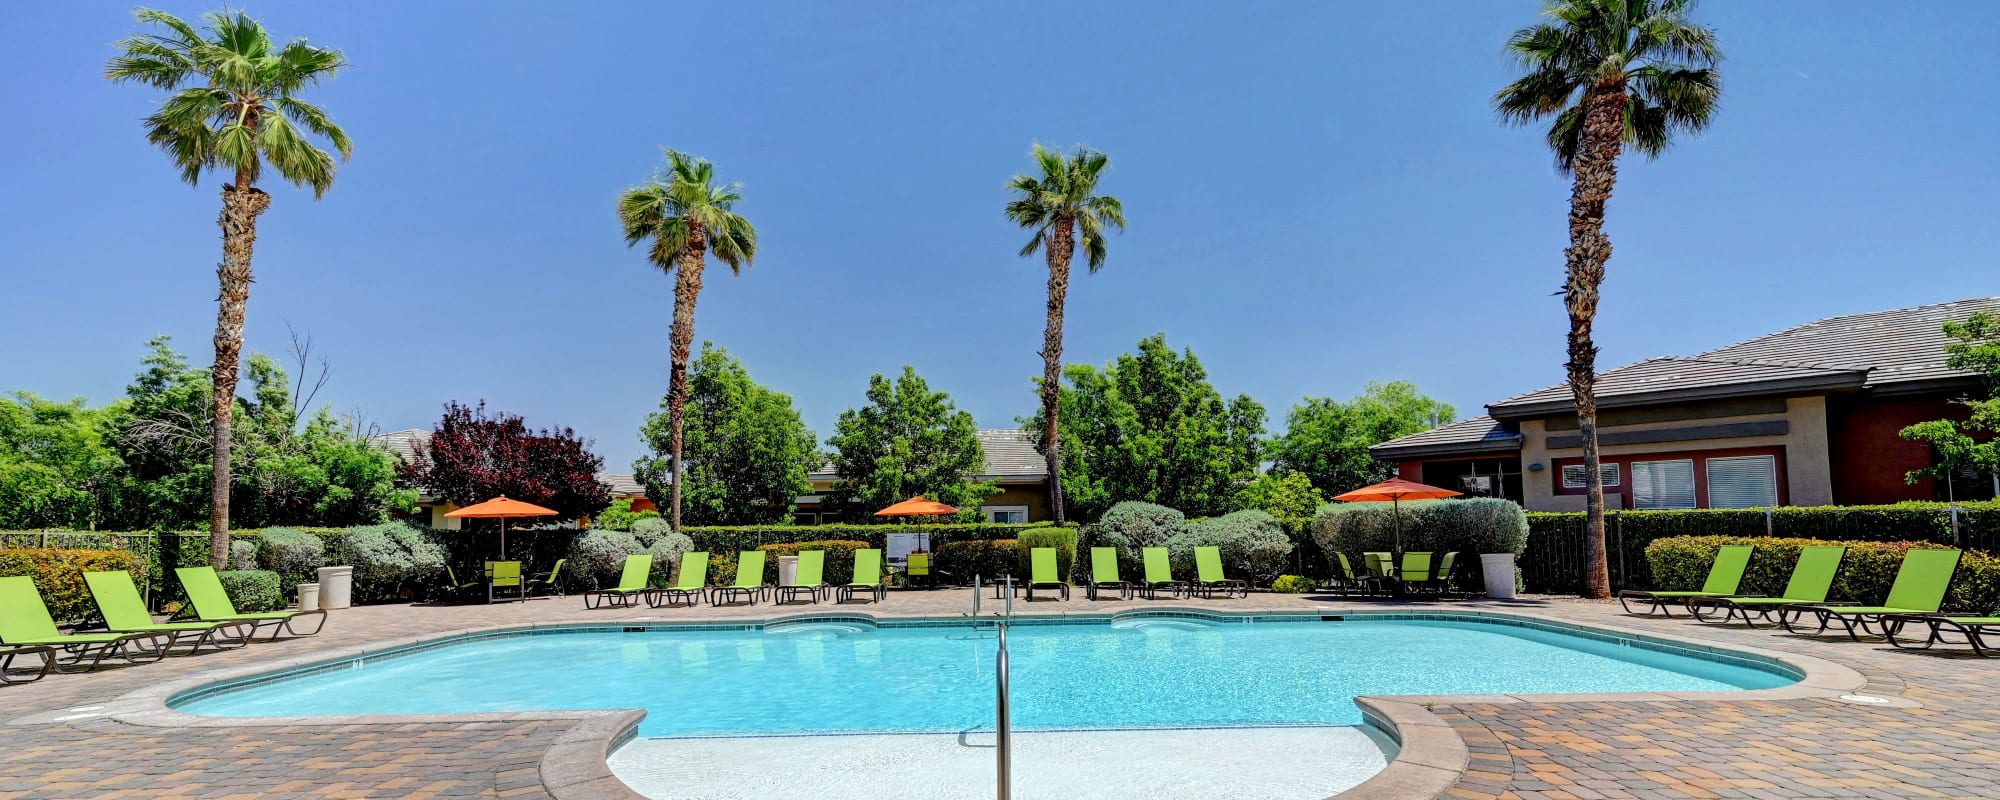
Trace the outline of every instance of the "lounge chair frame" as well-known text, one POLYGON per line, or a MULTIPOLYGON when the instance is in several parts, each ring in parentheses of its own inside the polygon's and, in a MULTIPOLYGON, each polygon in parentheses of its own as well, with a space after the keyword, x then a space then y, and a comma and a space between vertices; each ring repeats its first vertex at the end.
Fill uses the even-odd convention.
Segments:
POLYGON ((1218 548, 1211 546, 1193 548, 1198 576, 1191 586, 1191 592, 1201 592, 1205 598, 1212 598, 1217 590, 1222 591, 1225 599, 1235 596, 1247 598, 1249 591, 1248 580, 1227 578, 1223 571, 1218 548), (1214 578, 1202 577, 1213 571, 1214 578))
POLYGON ((10 685, 37 681, 54 671, 57 658, 56 650, 48 646, 32 645, 30 646, 0 646, 0 685, 10 685), (19 677, 29 671, 20 669, 15 666, 15 658, 29 655, 38 656, 41 666, 33 672, 32 677, 19 677))
POLYGON ((1826 600, 1846 553, 1846 546, 1823 545, 1803 547, 1782 595, 1775 597, 1748 595, 1690 598, 1684 606, 1700 622, 1726 624, 1739 619, 1749 628, 1756 628, 1758 621, 1776 623, 1775 617, 1785 606, 1807 604, 1830 606, 1854 604, 1846 602, 1830 602, 1826 600))
POLYGON ((1928 649, 1940 643, 1949 644, 1954 643, 1945 638, 1946 628, 1958 635, 1974 654, 1982 658, 1993 657, 1995 648, 1984 639, 1987 634, 2000 633, 2000 617, 1982 617, 1931 615, 1892 615, 1899 624, 1892 629, 1885 629, 1885 639, 1894 647, 1901 649, 1928 649), (1920 643, 1908 643, 1896 636, 1907 625, 1923 625, 1927 631, 1927 637, 1920 643))
POLYGON ((186 646, 189 654, 199 653, 205 645, 220 651, 240 648, 250 643, 256 627, 248 621, 158 623, 146 608, 129 573, 121 571, 84 572, 84 580, 98 611, 93 625, 111 633, 152 634, 168 637, 161 646, 168 649, 186 646), (192 643, 184 641, 189 636, 195 637, 192 643))
POLYGON ((765 550, 739 551, 736 569, 736 582, 732 585, 709 587, 709 601, 712 606, 718 606, 727 602, 732 603, 741 595, 749 605, 755 605, 757 601, 768 593, 775 594, 775 588, 764 582, 765 550), (744 582, 747 573, 754 576, 757 582, 754 586, 744 582), (746 566, 754 566, 754 572, 746 570, 746 566))
POLYGON ((1142 549, 1142 559, 1145 577, 1136 587, 1139 595, 1151 600, 1157 599, 1157 592, 1163 588, 1168 590, 1171 599, 1178 599, 1184 594, 1191 594, 1191 586, 1188 581, 1172 578, 1171 554, 1166 547, 1147 547, 1142 549))
POLYGON ((606 589, 595 589, 582 593, 587 610, 605 607, 628 608, 635 604, 635 599, 644 601, 651 605, 657 605, 654 601, 658 591, 649 585, 653 556, 649 554, 633 554, 627 556, 621 568, 620 581, 617 586, 606 589))
POLYGON ((879 603, 886 599, 887 587, 882 571, 882 550, 874 548, 855 550, 855 555, 852 581, 834 588, 836 604, 851 602, 856 591, 865 591, 872 596, 871 602, 879 603), (861 580, 864 574, 874 575, 874 583, 869 583, 861 580))
POLYGON ((1099 590, 1118 591, 1120 600, 1131 600, 1133 591, 1133 584, 1120 576, 1118 562, 1118 550, 1114 547, 1092 547, 1091 554, 1092 579, 1086 586, 1086 598, 1097 601, 1099 590))
POLYGON ((707 551, 683 552, 675 585, 657 590, 647 598, 648 604, 655 608, 670 606, 692 607, 709 598, 707 579, 710 555, 707 551), (678 604, 673 601, 678 598, 686 601, 678 604))
POLYGON ((781 604, 794 602, 801 593, 807 594, 813 604, 818 604, 822 598, 832 588, 824 582, 825 550, 811 550, 798 552, 798 561, 795 566, 795 584, 778 586, 773 591, 774 602, 781 604))
POLYGON ((1671 605, 1678 605, 1691 612, 1688 603, 1697 598, 1731 596, 1737 594, 1744 574, 1754 553, 1754 545, 1726 545, 1719 547, 1701 591, 1664 591, 1626 590, 1618 593, 1617 597, 1626 614, 1648 616, 1658 613, 1672 618, 1671 605), (1636 612, 1628 605, 1632 601, 1648 602, 1651 606, 1642 612, 1636 612))
POLYGON ((1863 606, 1832 604, 1796 604, 1783 606, 1777 615, 1781 626, 1789 633, 1801 633, 1794 625, 1809 615, 1815 617, 1819 627, 1808 635, 1822 635, 1837 621, 1852 641, 1860 641, 1861 635, 1876 636, 1891 640, 1914 620, 1944 616, 1939 611, 1962 557, 1962 550, 1926 548, 1907 551, 1884 604, 1880 606, 1863 606))
POLYGON ((1025 596, 1026 601, 1033 602, 1036 588, 1056 589, 1060 600, 1070 600, 1070 584, 1060 579, 1059 560, 1056 548, 1033 548, 1030 552, 1031 568, 1025 596), (1043 570, 1043 566, 1047 566, 1047 574, 1043 570))
POLYGON ((267 627, 271 629, 270 641, 275 641, 281 633, 294 638, 315 635, 326 626, 327 610, 323 608, 306 611, 286 611, 255 613, 238 613, 211 567, 182 567, 176 569, 183 593, 199 620, 206 622, 245 622, 253 624, 247 636, 253 640, 258 631, 267 627), (309 631, 301 631, 294 627, 294 623, 306 617, 315 617, 318 623, 309 631))
POLYGON ((30 649, 39 647, 48 650, 49 670, 66 673, 87 671, 114 657, 131 664, 149 663, 164 658, 168 651, 161 641, 162 635, 154 633, 92 633, 63 635, 59 631, 31 577, 24 576, 0 577, 0 593, 17 597, 21 607, 9 611, 14 621, 8 624, 15 629, 14 641, 0 641, 0 647, 30 649))

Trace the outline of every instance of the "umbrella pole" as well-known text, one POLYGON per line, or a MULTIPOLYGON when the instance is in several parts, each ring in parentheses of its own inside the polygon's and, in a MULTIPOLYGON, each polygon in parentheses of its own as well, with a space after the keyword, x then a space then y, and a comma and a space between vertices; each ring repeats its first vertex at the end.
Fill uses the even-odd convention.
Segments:
POLYGON ((1394 511, 1394 529, 1395 533, 1394 548, 1396 556, 1400 559, 1402 552, 1400 541, 1400 519, 1399 498, 1392 497, 1392 508, 1394 511))
POLYGON ((507 518, 502 516, 502 529, 500 533, 500 551, 498 560, 505 560, 505 538, 507 518))

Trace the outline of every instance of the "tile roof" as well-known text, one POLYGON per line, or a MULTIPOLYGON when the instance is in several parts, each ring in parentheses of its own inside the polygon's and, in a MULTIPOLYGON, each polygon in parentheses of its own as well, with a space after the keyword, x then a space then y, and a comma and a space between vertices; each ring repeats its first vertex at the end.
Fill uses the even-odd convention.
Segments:
MULTIPOLYGON (((1663 402, 1697 394, 1705 397, 1736 396, 1815 388, 1853 388, 1889 391, 1912 388, 1918 383, 1970 379, 1970 373, 1946 367, 1944 347, 1950 340, 1941 330, 1944 321, 1964 319, 1976 311, 2000 311, 2000 297, 1987 297, 1823 319, 1692 356, 1650 359, 1599 374, 1597 392, 1601 402, 1609 406, 1663 402)), ((1571 409, 1570 389, 1566 382, 1489 404, 1488 409, 1500 416, 1520 416, 1571 409)))
POLYGON ((1457 453, 1477 452, 1484 449, 1500 452, 1517 450, 1522 436, 1509 425, 1483 415, 1451 423, 1429 430, 1397 438, 1371 447, 1369 452, 1379 458, 1392 459, 1423 455, 1434 451, 1457 453))
MULTIPOLYGON (((976 432, 984 454, 981 476, 987 478, 1010 478, 1018 480, 1040 480, 1045 476, 1046 468, 1044 460, 1027 431, 1011 429, 981 429, 976 432)), ((828 481, 837 477, 832 461, 827 461, 808 477, 816 481, 828 481)))

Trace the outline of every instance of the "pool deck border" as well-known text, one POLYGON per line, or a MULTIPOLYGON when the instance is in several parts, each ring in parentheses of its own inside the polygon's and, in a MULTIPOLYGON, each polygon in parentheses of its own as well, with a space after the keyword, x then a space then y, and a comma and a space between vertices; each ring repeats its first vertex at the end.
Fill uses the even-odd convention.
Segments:
MULTIPOLYGON (((607 758, 635 735, 644 710, 510 712, 421 715, 360 715, 292 717, 207 717, 174 710, 168 703, 187 694, 288 677, 366 659, 401 656, 470 639, 583 630, 739 630, 818 622, 863 622, 883 628, 972 624, 973 617, 939 615, 902 616, 843 610, 781 613, 729 621, 633 621, 524 623, 432 632, 251 665, 206 671, 129 692, 99 706, 31 715, 16 722, 39 723, 95 717, 130 725, 178 728, 413 723, 471 724, 536 720, 564 720, 576 723, 542 754, 539 771, 544 788, 557 800, 645 800, 612 773, 607 758)), ((1222 623, 1338 617, 1343 621, 1387 619, 1470 620, 1522 625, 1568 633, 1619 639, 1726 660, 1759 662, 1797 677, 1794 684, 1769 689, 1701 692, 1363 696, 1355 699, 1366 721, 1398 744, 1399 750, 1382 772, 1328 800, 1402 800, 1443 797, 1469 768, 1471 755, 1462 736, 1430 708, 1434 705, 1536 703, 1654 703, 1684 701, 1749 702, 1839 697, 1862 690, 1868 680, 1853 668, 1813 656, 1714 643, 1689 637, 1544 616, 1528 609, 1354 610, 1326 611, 1228 611, 1201 607, 1168 605, 1112 612, 1043 613, 1031 608, 1015 615, 1014 624, 1102 622, 1161 617, 1207 619, 1222 623)), ((1911 708, 1919 705, 1903 697, 1876 698, 1877 703, 1911 708)), ((978 623, 993 623, 997 618, 981 616, 978 623)))

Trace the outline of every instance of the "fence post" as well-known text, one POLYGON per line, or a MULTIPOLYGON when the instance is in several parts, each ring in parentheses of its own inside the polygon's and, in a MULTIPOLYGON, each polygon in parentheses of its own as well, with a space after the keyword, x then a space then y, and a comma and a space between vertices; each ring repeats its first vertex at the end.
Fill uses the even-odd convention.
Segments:
POLYGON ((1949 506, 1950 518, 1950 523, 1953 535, 1953 541, 1954 547, 1962 548, 1963 545, 1960 527, 1959 508, 1956 504, 1949 506))
POLYGON ((1617 566, 1616 581, 1612 588, 1616 590, 1623 589, 1627 581, 1624 542, 1622 530, 1622 511, 1612 511, 1612 527, 1616 542, 1617 566))

